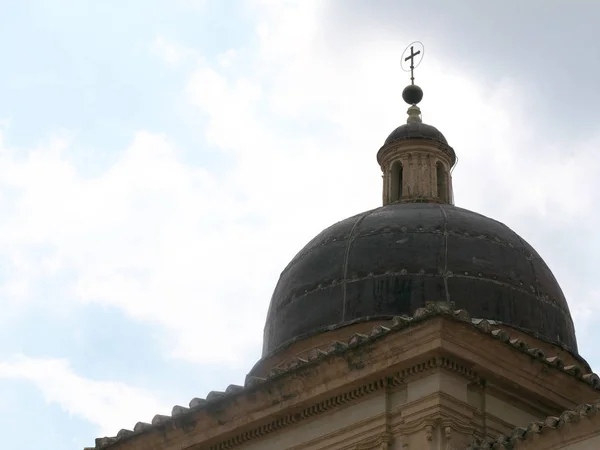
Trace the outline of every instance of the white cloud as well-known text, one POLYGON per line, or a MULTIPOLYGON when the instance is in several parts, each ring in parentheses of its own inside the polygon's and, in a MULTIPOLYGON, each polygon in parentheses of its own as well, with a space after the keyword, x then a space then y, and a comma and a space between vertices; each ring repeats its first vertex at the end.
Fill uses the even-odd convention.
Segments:
POLYGON ((169 64, 174 65, 182 62, 187 59, 197 57, 196 52, 192 49, 176 45, 167 41, 163 36, 157 36, 154 42, 153 50, 169 64))
MULTIPOLYGON (((168 409, 152 393, 119 382, 90 380, 77 375, 66 361, 58 359, 35 359, 22 356, 18 356, 6 361, 0 361, 0 378, 25 380, 36 386, 42 393, 46 402, 58 405, 68 413, 85 419, 94 424, 99 426, 101 435, 114 435, 116 430, 123 428, 131 428, 142 417, 146 417, 150 414, 169 413, 168 409)), ((152 417, 148 417, 146 421, 150 421, 152 417)))
POLYGON ((0 129, 4 131, 5 131, 10 127, 12 120, 13 119, 7 118, 0 118, 0 129))
POLYGON ((225 68, 229 68, 233 66, 237 58, 237 51, 234 49, 230 49, 225 52, 218 55, 218 60, 220 65, 225 68))
POLYGON ((1 155, 0 184, 5 190, 14 190, 14 210, 1 224, 0 251, 12 258, 10 270, 15 274, 2 288, 13 295, 15 304, 22 305, 32 285, 62 269, 75 271, 75 284, 69 288, 72 298, 116 306, 137 319, 157 322, 173 332, 174 340, 166 351, 192 360, 208 362, 234 361, 252 345, 258 346, 259 337, 255 331, 251 338, 244 336, 249 328, 255 330, 263 319, 253 300, 252 276, 264 277, 261 267, 252 267, 253 256, 259 253, 261 244, 240 223, 247 211, 227 186, 204 170, 182 164, 176 148, 164 136, 140 132, 116 164, 96 178, 84 179, 63 155, 63 142, 31 152, 26 159, 18 159, 9 149, 1 155), (207 335, 223 341, 223 347, 197 345, 207 335), (222 351, 237 344, 235 351, 222 351), (38 251, 43 251, 45 259, 40 259, 38 251))
POLYGON ((187 9, 197 12, 204 12, 207 6, 208 2, 207 0, 177 0, 176 5, 182 6, 186 8, 187 9))

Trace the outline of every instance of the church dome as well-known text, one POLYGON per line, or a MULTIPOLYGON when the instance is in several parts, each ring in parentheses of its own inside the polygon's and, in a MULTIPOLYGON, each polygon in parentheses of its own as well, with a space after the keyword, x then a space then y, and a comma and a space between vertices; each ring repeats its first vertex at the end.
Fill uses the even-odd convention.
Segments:
POLYGON ((495 320, 529 333, 543 340, 561 345, 576 355, 577 346, 573 323, 563 292, 547 265, 533 248, 506 225, 484 216, 449 204, 435 203, 399 203, 386 205, 343 220, 322 231, 300 251, 283 271, 273 294, 264 331, 263 357, 269 356, 291 343, 325 331, 360 321, 374 320, 399 315, 410 315, 430 301, 452 301, 457 309, 466 309, 472 317, 495 320))
POLYGON ((577 345, 573 322, 562 290, 546 263, 529 244, 506 225, 477 213, 454 206, 452 170, 457 160, 454 150, 437 128, 423 123, 418 103, 423 96, 419 87, 412 84, 404 90, 403 99, 409 104, 406 122, 391 133, 376 155, 382 172, 382 206, 343 220, 322 231, 299 252, 282 272, 272 297, 264 330, 263 361, 275 361, 279 351, 295 343, 325 332, 361 322, 386 320, 394 316, 411 315, 431 302, 451 304, 454 308, 466 310, 471 317, 496 321, 577 355, 577 345))

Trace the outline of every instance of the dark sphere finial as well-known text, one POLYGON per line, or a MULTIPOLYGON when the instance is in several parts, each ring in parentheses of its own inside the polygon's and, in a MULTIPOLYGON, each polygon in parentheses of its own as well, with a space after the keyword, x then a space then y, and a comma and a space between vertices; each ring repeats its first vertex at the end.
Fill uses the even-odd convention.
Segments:
POLYGON ((403 100, 407 103, 411 105, 415 105, 419 103, 423 97, 423 92, 421 88, 417 85, 411 84, 404 88, 402 95, 403 100))

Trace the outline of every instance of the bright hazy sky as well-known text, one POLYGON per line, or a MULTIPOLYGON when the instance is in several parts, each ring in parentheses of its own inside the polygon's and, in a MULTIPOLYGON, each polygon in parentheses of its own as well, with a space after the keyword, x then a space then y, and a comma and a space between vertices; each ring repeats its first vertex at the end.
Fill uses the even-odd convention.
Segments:
POLYGON ((409 80, 398 64, 402 50, 414 39, 426 43, 425 57, 415 76, 425 93, 422 118, 442 130, 460 158, 454 176, 456 204, 503 221, 530 242, 543 256, 565 291, 576 325, 580 351, 593 367, 600 368, 599 231, 600 159, 600 59, 598 51, 600 4, 595 1, 483 1, 287 0, 1 0, 0 7, 0 253, 0 429, 2 448, 60 450, 93 446, 94 439, 133 425, 233 383, 240 384, 260 354, 263 321, 279 272, 306 242, 328 225, 381 203, 381 176, 374 156, 388 134, 406 118, 401 92, 409 80))

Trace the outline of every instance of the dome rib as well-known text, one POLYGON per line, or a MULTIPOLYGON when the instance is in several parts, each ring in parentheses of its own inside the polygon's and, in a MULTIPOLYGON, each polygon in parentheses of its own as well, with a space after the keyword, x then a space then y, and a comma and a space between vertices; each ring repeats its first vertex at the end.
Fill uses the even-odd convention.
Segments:
POLYGON ((349 235, 344 258, 343 281, 342 320, 342 322, 346 322, 346 310, 347 288, 348 262, 349 258, 353 241, 355 237, 354 233, 356 229, 364 219, 375 210, 370 210, 360 215, 355 222, 351 230, 349 235))
MULTIPOLYGON (((530 264, 532 271, 534 275, 535 289, 536 296, 542 301, 544 300, 538 296, 542 296, 542 289, 539 282, 539 279, 536 272, 535 266, 533 263, 533 259, 536 255, 534 254, 535 250, 518 235, 514 230, 510 229, 510 230, 521 243, 523 247, 523 249, 527 249, 527 247, 531 247, 531 251, 529 251, 529 255, 525 255, 530 264)), ((545 265, 545 262, 539 256, 539 260, 545 265)))
POLYGON ((447 232, 448 219, 446 213, 442 204, 437 204, 444 218, 443 228, 444 240, 444 264, 443 275, 445 296, 446 301, 451 302, 448 286, 448 230, 447 232))

